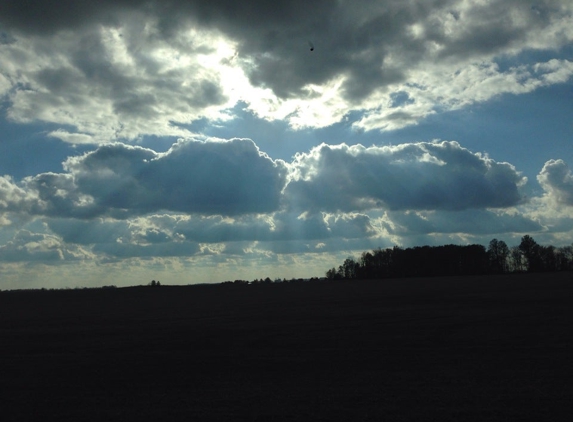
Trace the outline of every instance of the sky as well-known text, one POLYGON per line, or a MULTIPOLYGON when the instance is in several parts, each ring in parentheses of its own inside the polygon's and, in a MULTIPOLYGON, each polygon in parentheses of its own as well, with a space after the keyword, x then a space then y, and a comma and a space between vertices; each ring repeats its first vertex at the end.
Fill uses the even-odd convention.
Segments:
POLYGON ((488 243, 493 237, 515 246, 526 233, 541 244, 572 245, 573 237, 573 3, 567 0, 273 0, 98 0, 3 0, 0 4, 0 289, 54 288, 140 285, 158 279, 163 284, 190 284, 261 278, 292 278, 320 276, 347 258, 378 247, 488 243))

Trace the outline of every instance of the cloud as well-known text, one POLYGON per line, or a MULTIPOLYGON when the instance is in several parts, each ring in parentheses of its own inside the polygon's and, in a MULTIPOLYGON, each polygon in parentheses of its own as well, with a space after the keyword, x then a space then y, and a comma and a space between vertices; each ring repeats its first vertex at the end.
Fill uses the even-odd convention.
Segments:
POLYGON ((540 184, 545 191, 548 198, 558 204, 569 206, 573 206, 573 174, 570 169, 564 161, 560 159, 556 160, 553 159, 546 162, 538 176, 537 179, 540 184))
POLYGON ((128 236, 130 227, 127 221, 98 219, 90 220, 82 220, 71 218, 51 218, 47 220, 47 225, 51 231, 67 243, 82 245, 89 245, 99 243, 115 243, 120 239, 128 236))
POLYGON ((104 22, 106 13, 119 11, 119 5, 130 3, 125 1, 112 2, 103 0, 100 8, 87 0, 66 0, 55 2, 46 2, 38 0, 27 0, 21 1, 5 0, 0 6, 0 12, 3 17, 3 23, 12 29, 18 29, 22 31, 45 35, 55 31, 66 29, 75 29, 88 23, 104 22))
POLYGON ((3 176, 0 176, 0 212, 21 211, 26 211, 37 201, 37 197, 31 192, 17 185, 17 184, 10 175, 3 176))
POLYGON ((154 36, 153 21, 147 26, 135 16, 122 21, 121 25, 99 26, 55 33, 47 37, 20 35, 14 43, 0 47, 0 63, 4 77, 10 82, 8 117, 19 123, 27 123, 39 120, 65 126, 51 132, 51 136, 73 143, 104 143, 110 140, 135 139, 147 134, 188 138, 192 133, 180 125, 200 118, 225 119, 224 110, 237 101, 229 99, 230 81, 224 83, 221 78, 228 69, 221 61, 234 54, 232 43, 226 42, 218 35, 190 29, 180 34, 178 44, 154 36))
POLYGON ((475 210, 432 212, 415 212, 411 211, 401 212, 388 212, 383 223, 390 235, 408 236, 424 234, 443 234, 460 233, 478 236, 485 235, 499 235, 515 233, 532 233, 544 230, 543 226, 537 221, 517 212, 497 212, 489 210, 475 210))
POLYGON ((46 121, 62 126, 50 134, 70 143, 102 143, 112 140, 137 139, 145 135, 188 137, 193 135, 187 124, 200 119, 221 120, 233 118, 230 111, 234 105, 246 103, 248 109, 261 118, 286 120, 293 128, 324 127, 346 119, 353 112, 360 112, 354 127, 366 130, 392 130, 414 124, 438 110, 448 110, 487 100, 504 93, 520 94, 571 79, 573 64, 559 50, 573 41, 573 28, 570 23, 573 6, 557 0, 538 1, 533 5, 502 0, 471 2, 459 0, 317 1, 285 0, 273 2, 272 7, 262 0, 251 0, 238 3, 228 0, 209 1, 143 0, 100 1, 96 7, 89 0, 52 2, 6 0, 0 6, 0 22, 6 29, 0 43, 0 92, 8 93, 8 116, 16 122, 46 121), (533 50, 546 52, 547 61, 539 61, 526 55, 533 50), (393 99, 403 92, 410 101, 398 105, 393 99), (516 64, 507 68, 498 63, 508 59, 516 64), (316 49, 309 53, 308 40, 312 41, 316 49))
POLYGON ((19 230, 13 238, 4 245, 0 245, 0 262, 29 262, 53 264, 89 259, 93 256, 81 247, 66 244, 57 237, 49 234, 33 233, 27 230, 19 230))
POLYGON ((302 213, 277 212, 268 216, 243 216, 231 219, 218 216, 181 218, 173 225, 173 231, 182 234, 185 238, 200 242, 212 243, 217 242, 240 241, 267 241, 308 240, 335 238, 353 238, 374 235, 374 229, 370 226, 369 216, 358 214, 332 215, 324 213, 318 213, 312 214, 302 213))
POLYGON ((140 245, 129 243, 124 243, 118 242, 116 243, 106 243, 96 244, 93 248, 94 253, 102 253, 109 256, 125 259, 126 258, 181 257, 190 257, 196 254, 200 249, 198 244, 190 242, 180 242, 182 243, 172 242, 154 243, 147 245, 140 245))
POLYGON ((161 211, 207 214, 236 215, 252 213, 268 213, 278 209, 282 190, 286 181, 286 164, 279 160, 273 160, 259 150, 251 140, 235 139, 229 141, 179 141, 163 154, 149 149, 121 144, 106 145, 80 156, 68 158, 64 163, 65 173, 44 173, 23 179, 22 189, 6 179, 3 186, 7 200, 4 209, 19 207, 24 194, 38 199, 21 210, 40 215, 91 218, 108 215, 117 218, 124 218, 161 211))
POLYGON ((24 178, 21 184, 27 193, 35 199, 29 202, 26 207, 20 207, 19 211, 33 215, 60 216, 88 218, 92 218, 107 211, 103 207, 96 204, 91 196, 85 195, 80 192, 74 182, 73 176, 69 174, 53 173, 41 173, 41 174, 24 178))
POLYGON ((47 224, 48 228, 67 244, 74 244, 86 247, 91 247, 92 252, 97 255, 124 259, 140 257, 144 258, 155 257, 190 257, 201 251, 198 243, 187 240, 167 225, 163 226, 157 223, 161 220, 177 221, 171 217, 149 217, 130 220, 99 219, 91 220, 65 219, 48 219, 47 224))
POLYGON ((66 173, 44 173, 24 178, 20 184, 7 177, 0 179, 0 208, 6 212, 20 212, 35 215, 89 219, 104 217, 123 219, 166 212, 188 215, 205 215, 204 220, 178 221, 182 233, 194 232, 197 241, 218 239, 232 233, 232 237, 256 240, 284 240, 296 235, 295 230, 303 232, 307 238, 322 238, 358 230, 361 236, 371 230, 366 216, 354 213, 372 209, 395 210, 456 210, 511 207, 524 201, 519 188, 527 181, 511 164, 498 162, 480 153, 472 153, 455 142, 439 141, 380 147, 371 147, 323 144, 307 153, 298 154, 291 163, 271 159, 250 140, 234 139, 228 141, 179 141, 163 154, 150 149, 122 144, 108 144, 82 155, 70 157, 63 163, 66 173))
POLYGON ((321 145, 304 154, 297 154, 290 180, 285 192, 289 205, 295 209, 333 211, 354 211, 380 208, 392 210, 459 210, 490 207, 501 208, 516 205, 523 200, 518 188, 527 181, 509 163, 500 163, 478 153, 473 153, 454 142, 440 142, 407 144, 391 147, 337 146, 321 145))
POLYGON ((124 248, 127 244, 147 247, 164 243, 177 243, 183 250, 188 247, 185 242, 201 244, 223 244, 229 242, 242 242, 303 240, 347 239, 368 237, 376 234, 368 216, 359 214, 333 215, 319 213, 315 215, 300 215, 278 212, 271 215, 249 215, 232 217, 171 214, 158 214, 124 220, 104 219, 82 220, 70 218, 51 218, 46 220, 47 225, 51 231, 65 242, 81 245, 113 244, 115 248, 124 248))

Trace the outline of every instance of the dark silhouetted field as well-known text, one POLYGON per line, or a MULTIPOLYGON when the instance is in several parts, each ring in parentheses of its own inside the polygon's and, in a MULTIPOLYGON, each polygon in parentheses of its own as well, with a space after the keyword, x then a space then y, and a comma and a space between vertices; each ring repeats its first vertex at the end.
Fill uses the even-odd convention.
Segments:
POLYGON ((0 292, 0 416, 3 421, 251 421, 561 421, 570 420, 573 403, 573 278, 569 273, 480 277, 324 282, 239 286, 231 285, 22 292, 0 292))

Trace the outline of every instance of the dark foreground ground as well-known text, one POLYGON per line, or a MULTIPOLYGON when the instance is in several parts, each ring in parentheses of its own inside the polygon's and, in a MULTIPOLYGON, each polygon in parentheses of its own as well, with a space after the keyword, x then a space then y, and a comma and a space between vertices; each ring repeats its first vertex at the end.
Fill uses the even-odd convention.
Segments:
POLYGON ((0 292, 0 418, 4 421, 152 421, 171 420, 210 421, 570 421, 573 404, 573 279, 571 274, 549 274, 372 281, 351 281, 239 286, 230 285, 31 292, 0 292))

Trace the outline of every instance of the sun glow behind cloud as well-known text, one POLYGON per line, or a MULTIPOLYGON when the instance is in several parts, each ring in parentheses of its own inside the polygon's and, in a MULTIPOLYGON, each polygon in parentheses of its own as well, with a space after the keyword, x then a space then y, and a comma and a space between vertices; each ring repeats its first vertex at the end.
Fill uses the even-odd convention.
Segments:
MULTIPOLYGON (((461 53, 456 46, 471 36, 464 19, 471 16, 477 22, 493 15, 485 10, 486 5, 461 3, 448 14, 438 8, 422 21, 407 23, 404 33, 413 55, 402 45, 367 43, 350 52, 348 63, 328 76, 313 76, 313 70, 324 73, 330 57, 337 47, 327 43, 317 44, 316 52, 309 54, 304 43, 289 46, 292 57, 284 56, 286 51, 272 49, 254 54, 246 52, 243 44, 218 29, 179 25, 176 35, 164 37, 157 19, 144 15, 125 20, 119 25, 99 25, 78 35, 67 31, 59 31, 48 37, 18 35, 15 42, 2 45, 3 86, 8 80, 12 88, 8 114, 14 121, 27 122, 38 120, 66 125, 50 134, 71 143, 99 143, 122 139, 137 139, 144 135, 184 137, 194 135, 181 126, 204 117, 215 122, 232 118, 228 111, 239 102, 244 102, 253 113, 263 119, 288 121, 293 129, 326 127, 340 121, 351 112, 362 112, 364 117, 354 122, 355 128, 393 130, 414 124, 439 110, 453 109, 488 100, 503 93, 522 94, 546 85, 567 81, 573 73, 573 63, 556 59, 502 69, 496 63, 497 58, 519 54, 524 48, 539 49, 558 48, 573 39, 573 29, 566 25, 567 14, 553 14, 550 22, 532 26, 526 36, 471 55, 461 53), (361 69, 351 67, 365 61, 374 68, 372 74, 364 75, 360 83, 366 91, 355 99, 352 90, 361 69), (276 83, 293 83, 284 96, 276 87, 276 83), (407 95, 408 101, 399 104, 392 100, 396 94, 407 95), (270 66, 280 69, 277 75, 267 73, 270 66), (299 66, 301 75, 290 74, 299 66), (308 73, 307 83, 301 80, 308 73), (281 71, 285 82, 279 81, 281 71)), ((509 16, 510 27, 516 30, 536 22, 534 10, 516 9, 509 16)))

